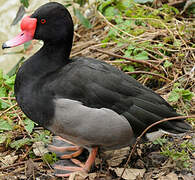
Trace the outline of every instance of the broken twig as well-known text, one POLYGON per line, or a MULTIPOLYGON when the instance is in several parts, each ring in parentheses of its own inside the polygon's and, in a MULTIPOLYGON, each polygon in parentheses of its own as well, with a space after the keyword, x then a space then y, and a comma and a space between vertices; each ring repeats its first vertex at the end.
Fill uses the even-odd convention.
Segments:
POLYGON ((94 49, 90 48, 90 51, 94 51, 109 55, 110 56, 116 57, 117 58, 124 59, 129 61, 143 64, 152 68, 159 71, 161 70, 157 67, 146 61, 142 60, 131 59, 131 58, 121 56, 113 53, 104 51, 99 49, 94 49))

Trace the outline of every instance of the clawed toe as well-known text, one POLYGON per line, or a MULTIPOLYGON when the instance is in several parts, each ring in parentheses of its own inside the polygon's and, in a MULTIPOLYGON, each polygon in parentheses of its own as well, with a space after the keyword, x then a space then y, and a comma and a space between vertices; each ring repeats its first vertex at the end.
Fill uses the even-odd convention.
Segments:
POLYGON ((54 171, 55 176, 60 177, 66 177, 70 176, 71 173, 78 171, 85 171, 84 168, 84 164, 79 161, 76 159, 71 159, 67 160, 67 159, 65 160, 60 160, 53 165, 54 171))
POLYGON ((60 156, 60 160, 58 161, 53 165, 54 171, 55 176, 62 177, 68 177, 73 172, 80 171, 89 172, 93 163, 94 163, 98 148, 96 147, 92 148, 88 158, 84 165, 83 163, 82 163, 77 159, 74 158, 77 157, 83 152, 83 148, 76 145, 60 137, 54 137, 53 140, 52 144, 48 146, 48 149, 51 151, 56 153, 59 158, 60 156))
POLYGON ((75 145, 75 144, 72 143, 58 136, 57 136, 53 137, 53 139, 52 144, 47 147, 49 151, 56 153, 56 155, 62 159, 68 159, 73 158, 78 156, 83 152, 83 148, 75 145))

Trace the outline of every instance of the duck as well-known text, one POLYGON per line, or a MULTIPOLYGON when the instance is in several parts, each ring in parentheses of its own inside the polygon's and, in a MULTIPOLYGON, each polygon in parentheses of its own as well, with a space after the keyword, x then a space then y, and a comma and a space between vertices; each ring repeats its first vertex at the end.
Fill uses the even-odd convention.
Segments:
MULTIPOLYGON (((74 32, 74 25, 70 13, 62 4, 55 2, 49 2, 39 7, 32 15, 24 17, 21 22, 21 33, 14 38, 3 43, 2 48, 11 48, 25 43, 33 39, 41 40, 45 43, 35 54, 25 61, 19 69, 16 75, 15 86, 15 94, 17 103, 26 116, 41 126, 49 130, 53 133, 58 136, 57 140, 61 140, 69 145, 62 147, 53 146, 53 150, 76 151, 70 154, 65 154, 63 158, 69 158, 76 164, 73 158, 81 154, 83 148, 89 150, 89 156, 84 165, 77 163, 77 166, 71 165, 62 167, 70 173, 62 174, 67 177, 71 172, 78 171, 89 172, 99 150, 105 151, 118 149, 132 145, 143 130, 153 123, 165 118, 180 116, 171 105, 167 102, 159 95, 130 76, 115 67, 100 60, 86 57, 78 57, 70 58, 74 32)), ((162 129, 168 132, 177 133, 183 133, 191 130, 193 128, 183 119, 160 123, 151 129, 151 131, 162 129)))

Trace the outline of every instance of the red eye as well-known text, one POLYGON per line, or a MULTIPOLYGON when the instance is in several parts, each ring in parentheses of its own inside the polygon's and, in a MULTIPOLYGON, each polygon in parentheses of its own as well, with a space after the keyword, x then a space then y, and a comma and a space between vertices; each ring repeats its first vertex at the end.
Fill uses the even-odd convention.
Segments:
POLYGON ((45 19, 41 19, 41 23, 44 24, 46 23, 46 20, 45 19))

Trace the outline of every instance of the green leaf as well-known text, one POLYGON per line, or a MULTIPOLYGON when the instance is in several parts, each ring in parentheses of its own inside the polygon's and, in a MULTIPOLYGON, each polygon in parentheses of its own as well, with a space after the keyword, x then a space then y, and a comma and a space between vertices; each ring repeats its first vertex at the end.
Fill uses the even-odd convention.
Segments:
POLYGON ((110 29, 108 33, 108 36, 113 38, 113 37, 117 36, 117 30, 115 29, 110 29))
POLYGON ((184 168, 189 168, 191 166, 190 162, 186 161, 184 161, 183 164, 184 168))
POLYGON ((0 144, 5 142, 7 137, 5 136, 7 135, 1 134, 0 137, 0 144))
POLYGON ((34 142, 39 141, 41 141, 47 144, 48 143, 50 143, 51 139, 50 132, 46 130, 42 131, 44 132, 39 133, 35 133, 32 135, 36 138, 34 138, 34 142))
POLYGON ((5 87, 0 87, 0 97, 7 97, 7 91, 5 87))
POLYGON ((99 11, 103 13, 106 7, 112 4, 115 0, 109 0, 101 2, 100 6, 98 8, 99 11))
POLYGON ((45 153, 42 158, 44 162, 49 162, 47 163, 52 164, 56 162, 57 161, 57 157, 55 153, 53 152, 51 153, 45 153))
POLYGON ((176 39, 173 44, 175 46, 179 47, 183 44, 182 43, 181 41, 176 39))
POLYGON ((31 150, 28 155, 30 156, 28 157, 32 159, 36 158, 36 156, 33 151, 34 150, 31 150))
POLYGON ((3 71, 4 70, 0 69, 0 79, 2 82, 3 78, 3 71))
POLYGON ((123 6, 127 8, 131 6, 132 5, 132 1, 130 0, 122 0, 121 2, 123 6))
POLYGON ((0 120, 0 131, 9 131, 13 130, 13 128, 10 124, 10 123, 5 120, 0 120))
POLYGON ((85 18, 79 10, 80 9, 73 8, 75 16, 79 19, 80 23, 87 28, 91 28, 92 26, 88 19, 85 18))
POLYGON ((119 47, 121 47, 125 44, 122 42, 118 42, 117 45, 119 47))
POLYGON ((183 88, 182 93, 182 98, 185 100, 192 100, 192 98, 194 95, 191 91, 187 90, 184 90, 183 88))
POLYGON ((170 102, 177 102, 178 101, 180 97, 179 93, 177 93, 177 92, 173 90, 173 92, 172 90, 168 98, 169 103, 170 102))
POLYGON ((135 70, 133 66, 130 65, 126 66, 128 65, 124 66, 123 69, 122 67, 123 71, 134 72, 135 70))
POLYGON ((181 86, 181 84, 177 82, 175 83, 174 84, 173 88, 175 89, 180 86, 181 86))
POLYGON ((14 85, 15 81, 16 75, 14 75, 12 76, 5 81, 5 84, 9 86, 10 86, 14 85))
POLYGON ((149 59, 148 54, 146 51, 142 51, 142 52, 133 57, 134 59, 139 60, 148 60, 149 59))
POLYGON ((152 144, 158 144, 162 146, 164 145, 162 144, 164 144, 168 141, 164 138, 158 138, 152 142, 154 143, 152 144))
POLYGON ((173 65, 170 61, 166 60, 163 65, 165 68, 172 67, 172 65, 173 65))
POLYGON ((17 150, 21 147, 25 145, 30 145, 32 141, 32 140, 28 138, 24 138, 24 139, 17 140, 11 143, 10 146, 11 148, 15 148, 17 150))
POLYGON ((24 126, 26 130, 29 134, 32 133, 33 129, 34 129, 34 125, 35 123, 31 120, 27 118, 27 119, 24 120, 25 126, 24 126))
POLYGON ((11 106, 9 105, 11 104, 9 104, 5 102, 0 99, 0 109, 5 109, 11 106))
POLYGON ((136 48, 132 45, 129 45, 127 49, 128 50, 134 50, 136 48))
POLYGON ((119 14, 119 11, 115 8, 111 6, 107 8, 106 9, 104 13, 105 16, 107 17, 111 16, 112 17, 119 14))
POLYGON ((20 0, 20 1, 24 6, 24 7, 28 8, 29 4, 29 0, 20 0))
POLYGON ((88 1, 89 0, 75 0, 73 1, 81 6, 81 7, 85 5, 88 1))
POLYGON ((115 18, 115 22, 118 24, 120 24, 124 23, 123 19, 121 19, 123 18, 119 16, 115 18))
MULTIPOLYGON (((125 19, 124 24, 126 27, 130 27, 134 22, 133 20, 126 20, 125 19)), ((132 46, 131 44, 130 46, 132 46)))
MULTIPOLYGON (((105 43, 109 41, 110 39, 111 38, 107 36, 107 37, 102 40, 101 43, 105 43)), ((107 46, 107 44, 102 44, 102 46, 100 47, 106 48, 107 46)))
POLYGON ((136 3, 144 4, 147 3, 151 3, 155 0, 132 0, 136 3))
POLYGON ((68 3, 63 6, 67 8, 73 5, 70 3, 68 3))

